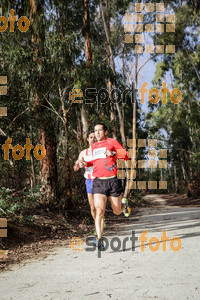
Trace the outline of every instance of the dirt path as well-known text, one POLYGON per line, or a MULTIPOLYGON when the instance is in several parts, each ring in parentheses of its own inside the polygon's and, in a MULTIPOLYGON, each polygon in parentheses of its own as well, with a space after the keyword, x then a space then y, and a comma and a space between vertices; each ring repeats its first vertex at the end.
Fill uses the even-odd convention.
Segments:
MULTIPOLYGON (((109 248, 104 252, 86 251, 85 240, 83 244, 83 251, 72 251, 67 242, 65 247, 55 249, 45 257, 25 262, 19 266, 12 266, 6 271, 0 274, 0 280, 1 300, 16 299, 32 299, 36 300, 49 299, 138 299, 200 299, 200 270, 199 266, 200 256, 200 207, 180 207, 167 205, 165 201, 169 198, 165 195, 149 195, 144 198, 156 205, 140 210, 140 216, 135 217, 133 213, 128 224, 124 225, 120 224, 115 226, 115 230, 107 228, 104 235, 108 238, 109 248), (179 251, 173 252, 170 247, 170 241, 166 242, 166 252, 161 251, 164 244, 160 242, 160 248, 155 252, 151 251, 147 242, 142 253, 140 240, 135 242, 135 249, 133 249, 133 243, 130 239, 132 231, 135 231, 135 238, 139 237, 144 230, 148 230, 147 236, 149 240, 153 235, 161 241, 162 231, 165 230, 170 239, 177 235, 181 240, 182 246, 179 251), (121 246, 119 251, 113 251, 112 248, 117 245, 121 246), (126 237, 126 251, 123 251, 123 242, 126 237), (118 237, 120 241, 113 243, 112 247, 113 237, 118 237)), ((159 246, 159 241, 154 246, 159 246)), ((177 242, 173 245, 176 247, 177 242)))

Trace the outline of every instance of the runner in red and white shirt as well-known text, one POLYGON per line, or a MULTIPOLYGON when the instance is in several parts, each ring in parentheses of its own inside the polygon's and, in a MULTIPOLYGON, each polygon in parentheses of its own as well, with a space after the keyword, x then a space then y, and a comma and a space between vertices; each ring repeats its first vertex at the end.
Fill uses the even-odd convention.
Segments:
POLYGON ((81 167, 86 166, 94 166, 93 175, 95 178, 93 182, 93 186, 94 204, 96 211, 96 215, 95 222, 97 234, 96 245, 102 250, 104 250, 104 247, 102 239, 103 234, 102 221, 105 212, 107 197, 109 197, 112 205, 113 213, 118 215, 123 212, 127 218, 130 214, 130 208, 127 199, 122 197, 123 190, 121 180, 117 178, 117 158, 119 158, 119 151, 121 152, 123 159, 128 160, 128 156, 125 150, 117 140, 111 138, 107 138, 107 133, 108 133, 106 125, 99 122, 95 127, 95 136, 97 140, 97 143, 94 143, 91 147, 92 151, 92 155, 82 159, 81 167))

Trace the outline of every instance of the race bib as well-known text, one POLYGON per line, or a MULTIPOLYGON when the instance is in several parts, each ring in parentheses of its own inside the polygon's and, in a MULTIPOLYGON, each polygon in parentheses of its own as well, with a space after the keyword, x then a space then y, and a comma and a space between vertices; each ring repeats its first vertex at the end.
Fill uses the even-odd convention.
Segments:
POLYGON ((93 153, 94 159, 106 158, 106 154, 104 152, 106 151, 106 147, 101 147, 103 148, 98 148, 93 150, 93 153))
POLYGON ((103 148, 98 148, 93 150, 93 155, 91 156, 85 156, 84 158, 86 162, 88 162, 92 161, 96 159, 106 158, 106 154, 104 152, 106 151, 106 147, 101 147, 103 148))

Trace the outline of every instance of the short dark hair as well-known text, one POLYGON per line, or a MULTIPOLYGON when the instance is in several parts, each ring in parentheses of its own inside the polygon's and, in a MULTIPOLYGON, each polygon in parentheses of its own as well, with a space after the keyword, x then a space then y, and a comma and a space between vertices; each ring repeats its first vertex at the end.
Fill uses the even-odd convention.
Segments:
POLYGON ((106 131, 108 130, 107 126, 103 123, 98 123, 94 126, 101 125, 102 125, 105 132, 106 131))
POLYGON ((87 137, 88 138, 90 137, 88 136, 92 133, 94 133, 94 130, 90 130, 89 132, 88 130, 87 137))

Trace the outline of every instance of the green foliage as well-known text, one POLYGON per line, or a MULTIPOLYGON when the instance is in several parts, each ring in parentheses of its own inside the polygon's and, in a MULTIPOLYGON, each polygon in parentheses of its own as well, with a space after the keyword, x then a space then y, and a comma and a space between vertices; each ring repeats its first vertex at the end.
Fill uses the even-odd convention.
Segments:
MULTIPOLYGON (((200 163, 199 151, 200 137, 200 131, 199 126, 200 122, 199 105, 200 86, 199 71, 200 66, 199 43, 199 36, 200 12, 195 7, 195 3, 187 1, 176 4, 175 1, 169 1, 169 6, 175 14, 176 22, 176 29, 174 34, 170 34, 170 43, 175 45, 177 52, 173 55, 167 55, 163 56, 163 61, 157 63, 153 84, 159 87, 161 87, 163 81, 170 77, 171 85, 171 89, 177 87, 182 93, 182 101, 177 105, 173 105, 168 97, 166 105, 161 104, 161 101, 157 104, 156 109, 149 105, 152 110, 145 117, 146 127, 150 132, 159 138, 167 141, 167 148, 169 149, 168 164, 173 174, 168 177, 170 184, 174 179, 174 168, 176 168, 177 177, 179 181, 179 189, 184 190, 181 181, 184 180, 186 186, 188 185, 194 172, 199 171, 200 163)), ((166 33, 157 36, 159 43, 165 41, 166 33)), ((155 59, 160 59, 160 56, 155 59)))
MULTIPOLYGON (((1 33, 0 64, 0 75, 8 76, 8 94, 1 97, 1 106, 8 106, 8 117, 1 119, 1 127, 9 137, 13 139, 12 144, 24 145, 26 138, 30 137, 34 146, 40 143, 42 125, 47 126, 47 132, 52 139, 57 141, 56 156, 57 154, 59 190, 63 191, 59 196, 58 202, 66 197, 66 166, 65 155, 68 150, 70 154, 70 169, 71 175, 74 162, 83 146, 81 118, 82 105, 71 103, 68 96, 72 88, 80 88, 83 92, 88 87, 94 88, 98 91, 103 88, 107 89, 108 81, 115 83, 120 92, 124 90, 124 84, 128 88, 130 76, 128 62, 134 63, 135 56, 132 45, 124 45, 124 30, 123 21, 125 12, 135 3, 128 0, 118 0, 108 1, 108 9, 106 5, 106 1, 102 1, 106 23, 110 20, 110 37, 116 69, 116 76, 114 76, 107 57, 106 37, 99 8, 99 0, 89 0, 90 24, 89 38, 91 43, 92 65, 87 66, 85 51, 85 9, 82 1, 78 0, 46 0, 41 2, 39 15, 35 16, 34 22, 26 33, 22 33, 18 30, 12 33, 8 31, 1 33), (35 92, 43 102, 43 111, 39 120, 35 92), (65 128, 63 120, 63 115, 60 90, 64 99, 64 107, 67 112, 67 123, 65 128), (66 143, 66 127, 68 131, 68 139, 66 143), (122 57, 124 61, 124 70, 122 70, 122 57)), ((182 168, 192 172, 200 170, 200 117, 199 110, 200 82, 198 77, 200 66, 199 26, 200 22, 198 1, 165 1, 165 6, 169 5, 169 11, 175 13, 176 19, 176 32, 172 33, 155 34, 155 44, 176 44, 176 53, 172 55, 157 55, 155 59, 157 63, 153 85, 160 89, 163 81, 170 74, 171 87, 167 84, 169 89, 176 87, 182 91, 182 102, 175 106, 168 96, 166 105, 162 105, 161 101, 156 105, 149 104, 149 110, 146 114, 142 112, 138 103, 137 116, 137 137, 142 138, 156 138, 162 142, 161 146, 168 148, 168 164, 171 169, 172 174, 164 174, 170 182, 174 181, 173 166, 177 166, 177 175, 181 180, 184 178, 182 168)), ((15 161, 10 157, 10 161, 3 161, 3 153, 1 148, 0 169, 0 184, 8 189, 2 187, 0 191, 0 209, 2 214, 12 216, 24 213, 29 209, 38 207, 40 193, 37 184, 35 189, 24 192, 19 196, 12 196, 14 188, 18 190, 30 185, 30 179, 34 170, 36 183, 40 182, 41 164, 37 161, 27 161, 23 158, 19 161, 15 161)), ((119 122, 116 107, 113 109, 117 116, 115 121, 111 121, 111 107, 109 102, 104 105, 100 103, 97 110, 97 103, 84 106, 88 120, 88 125, 92 128, 95 123, 101 121, 108 125, 110 138, 114 126, 120 142, 119 122)), ((3 15, 13 8, 18 16, 30 15, 30 1, 19 0, 17 1, 2 1, 3 15)), ((127 138, 132 138, 132 106, 129 98, 125 105, 119 104, 124 119, 125 134, 127 138)), ((159 180, 161 175, 160 169, 156 169, 153 173, 140 169, 140 175, 143 180, 159 180)), ((145 159, 145 154, 139 148, 138 159, 145 159)), ((31 217, 27 217, 23 222, 31 222, 31 217)), ((77 191, 79 187, 77 183, 73 188, 77 191)), ((0 142, 3 144, 4 136, 0 142)))
POLYGON ((19 196, 15 196, 15 194, 11 189, 3 187, 1 187, 0 194, 0 212, 2 216, 4 216, 9 217, 14 219, 16 217, 24 214, 25 215, 25 219, 23 219, 29 221, 29 216, 26 216, 26 212, 29 210, 32 210, 39 207, 39 197, 40 191, 39 193, 40 186, 38 185, 26 192, 22 192, 19 196))
POLYGON ((133 197, 134 199, 134 203, 144 203, 145 201, 144 202, 143 197, 144 193, 140 192, 136 192, 133 197))

